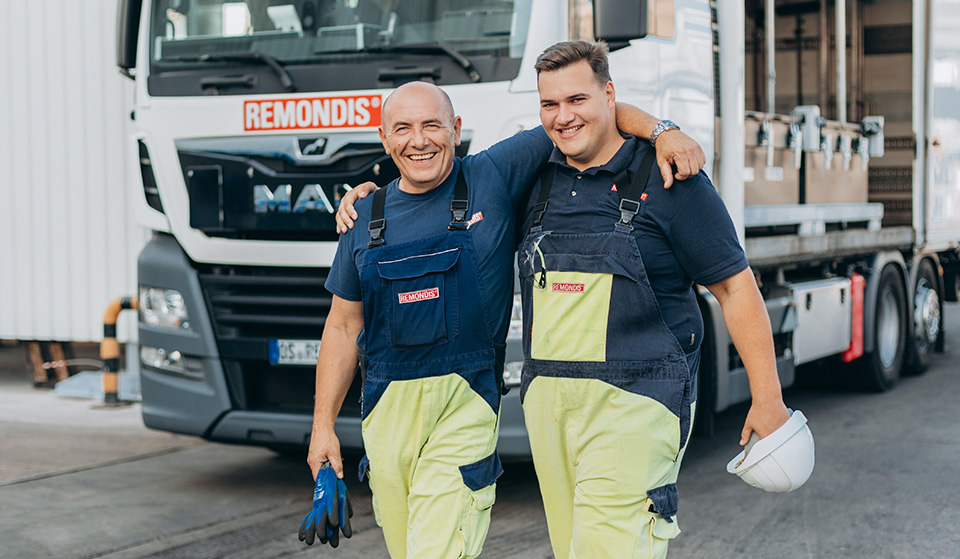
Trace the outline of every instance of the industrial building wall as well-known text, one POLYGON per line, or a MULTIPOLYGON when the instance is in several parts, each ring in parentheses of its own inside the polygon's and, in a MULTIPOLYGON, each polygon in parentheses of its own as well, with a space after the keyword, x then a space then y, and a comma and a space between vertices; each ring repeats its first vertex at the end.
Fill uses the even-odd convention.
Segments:
MULTIPOLYGON (((98 341, 102 336, 102 317, 105 306, 113 297, 136 294, 136 257, 148 234, 129 219, 129 198, 137 193, 129 187, 129 115, 133 102, 133 83, 119 75, 114 64, 116 0, 5 0, 0 3, 0 338, 25 340, 98 341)), ((122 339, 136 338, 136 321, 133 312, 121 316, 118 335, 122 339)))

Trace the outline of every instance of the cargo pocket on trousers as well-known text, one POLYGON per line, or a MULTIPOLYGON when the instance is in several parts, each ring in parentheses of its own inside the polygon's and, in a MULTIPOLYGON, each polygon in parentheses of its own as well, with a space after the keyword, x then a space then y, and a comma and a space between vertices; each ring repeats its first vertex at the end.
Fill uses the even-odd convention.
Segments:
POLYGON ((503 472, 498 454, 495 452, 477 462, 459 467, 465 488, 461 508, 459 532, 463 549, 458 559, 470 559, 479 556, 489 527, 491 509, 496 499, 496 481, 503 472))
POLYGON ((646 507, 651 516, 650 521, 650 537, 651 555, 657 557, 656 548, 665 546, 667 541, 675 538, 681 533, 677 521, 678 503, 679 497, 676 485, 672 483, 647 491, 648 497, 646 507))
POLYGON ((396 349, 419 347, 446 342, 456 337, 459 329, 457 307, 457 286, 456 265, 461 250, 457 247, 432 254, 419 255, 388 262, 377 262, 377 269, 384 287, 385 306, 387 310, 386 325, 388 345, 396 349))
MULTIPOLYGON (((360 482, 363 482, 365 478, 369 479, 371 477, 370 472, 368 455, 364 455, 361 460, 358 469, 358 478, 360 482)), ((371 501, 375 519, 377 525, 382 527, 379 511, 378 509, 376 496, 372 495, 371 501)))

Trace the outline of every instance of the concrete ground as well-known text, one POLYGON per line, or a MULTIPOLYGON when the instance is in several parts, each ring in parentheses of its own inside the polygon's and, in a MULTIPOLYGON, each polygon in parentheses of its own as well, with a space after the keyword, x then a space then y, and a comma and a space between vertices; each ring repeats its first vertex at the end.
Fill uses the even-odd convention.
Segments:
MULTIPOLYGON (((349 475, 356 535, 335 550, 325 547, 307 548, 296 539, 297 527, 309 508, 312 485, 306 465, 300 458, 283 458, 265 449, 212 444, 195 439, 147 430, 141 423, 137 404, 113 411, 93 408, 91 401, 65 399, 32 387, 19 350, 8 343, 0 347, 0 558, 198 558, 337 557, 343 559, 387 557, 381 534, 373 519, 368 489, 349 475)), ((680 476, 680 522, 683 532, 671 545, 670 558, 727 559, 847 558, 864 559, 960 558, 960 427, 956 418, 960 393, 960 304, 946 308, 948 353, 937 356, 925 376, 905 378, 898 388, 883 394, 854 394, 835 387, 830 381, 786 391, 787 404, 806 413, 817 442, 817 467, 811 480, 800 491, 772 495, 749 487, 724 471, 725 464, 739 449, 737 441, 746 407, 741 405, 720 415, 713 439, 693 439, 680 476)), ((530 464, 508 464, 498 488, 498 500, 483 557, 499 559, 544 559, 552 557, 535 475, 530 464)), ((358 456, 347 455, 347 469, 355 472, 358 456)))

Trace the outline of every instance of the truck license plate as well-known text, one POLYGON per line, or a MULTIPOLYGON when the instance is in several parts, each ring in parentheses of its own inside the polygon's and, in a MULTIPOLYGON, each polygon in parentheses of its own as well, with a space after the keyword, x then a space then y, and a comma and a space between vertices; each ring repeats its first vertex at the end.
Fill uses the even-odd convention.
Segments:
POLYGON ((270 363, 283 365, 316 365, 319 350, 321 343, 319 340, 280 340, 274 339, 269 341, 269 359, 270 363))

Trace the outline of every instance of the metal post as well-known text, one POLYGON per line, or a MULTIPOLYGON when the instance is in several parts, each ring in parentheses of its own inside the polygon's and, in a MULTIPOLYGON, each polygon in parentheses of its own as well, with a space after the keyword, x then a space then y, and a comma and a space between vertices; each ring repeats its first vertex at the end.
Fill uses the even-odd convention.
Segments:
POLYGON ((848 117, 852 117, 855 122, 861 120, 863 116, 860 109, 862 97, 862 55, 863 51, 862 38, 862 22, 860 6, 860 0, 849 0, 848 9, 849 15, 852 71, 849 72, 850 94, 851 98, 848 117))
POLYGON ((846 83, 846 4, 845 0, 835 0, 836 36, 836 75, 837 93, 836 97, 837 103, 837 120, 842 123, 847 122, 846 83))
POLYGON ((796 43, 796 63, 797 97, 796 106, 804 105, 803 86, 803 30, 804 18, 798 15, 796 18, 796 27, 794 31, 794 35, 796 43))
POLYGON ((776 55, 775 46, 775 12, 774 0, 765 0, 765 26, 766 60, 766 83, 767 103, 766 112, 770 114, 775 114, 776 76, 776 72, 775 59, 776 55))
POLYGON ((741 245, 744 241, 744 185, 743 181, 744 153, 744 56, 745 45, 744 36, 744 3, 739 0, 718 0, 717 12, 719 41, 720 112, 721 118, 720 144, 721 152, 718 175, 718 188, 738 233, 741 245))
POLYGON ((818 103, 822 114, 826 117, 829 100, 828 68, 829 58, 828 53, 830 40, 830 36, 828 26, 828 15, 827 0, 820 0, 819 21, 819 57, 818 72, 819 98, 818 103))
POLYGON ((137 297, 124 297, 112 300, 105 311, 103 322, 103 329, 104 333, 100 348, 100 355, 104 365, 102 384, 104 392, 104 404, 108 406, 120 405, 118 391, 118 378, 120 351, 119 344, 116 338, 116 327, 117 317, 123 309, 137 309, 137 297))

